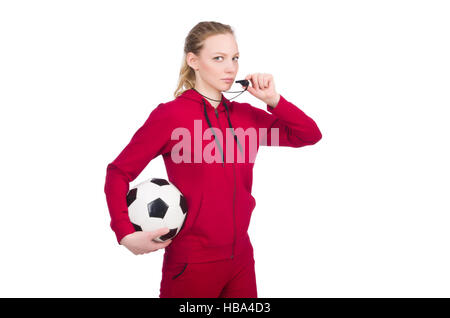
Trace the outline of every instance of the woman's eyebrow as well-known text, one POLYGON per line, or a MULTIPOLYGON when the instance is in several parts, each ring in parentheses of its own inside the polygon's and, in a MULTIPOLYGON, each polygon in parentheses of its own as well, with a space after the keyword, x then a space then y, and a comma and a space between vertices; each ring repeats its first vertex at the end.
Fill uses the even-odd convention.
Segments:
MULTIPOLYGON (((220 52, 215 52, 212 54, 219 54, 228 55, 226 53, 220 52)), ((235 55, 239 54, 239 52, 238 52, 233 55, 235 55)))

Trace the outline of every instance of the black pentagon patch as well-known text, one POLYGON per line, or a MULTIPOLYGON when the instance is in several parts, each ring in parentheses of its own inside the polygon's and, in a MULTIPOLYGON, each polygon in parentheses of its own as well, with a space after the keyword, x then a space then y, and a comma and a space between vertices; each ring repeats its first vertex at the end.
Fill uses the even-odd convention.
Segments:
POLYGON ((170 229, 170 230, 167 234, 160 236, 160 239, 164 241, 165 241, 172 238, 173 237, 174 237, 177 231, 176 227, 175 229, 170 229))
POLYGON ((168 209, 168 205, 160 198, 157 199, 152 201, 153 202, 148 203, 147 207, 149 214, 150 217, 163 218, 164 218, 165 215, 168 209))
POLYGON ((132 189, 128 192, 126 199, 127 201, 127 206, 129 207, 136 199, 137 192, 137 188, 134 188, 132 189))
POLYGON ((142 228, 138 225, 131 222, 136 232, 137 231, 142 231, 142 228))
POLYGON ((188 210, 187 203, 187 202, 184 196, 181 195, 180 198, 180 202, 179 204, 183 212, 183 214, 186 214, 188 210))
POLYGON ((152 177, 151 182, 156 184, 160 186, 167 185, 169 185, 169 182, 167 180, 159 178, 153 178, 152 177))

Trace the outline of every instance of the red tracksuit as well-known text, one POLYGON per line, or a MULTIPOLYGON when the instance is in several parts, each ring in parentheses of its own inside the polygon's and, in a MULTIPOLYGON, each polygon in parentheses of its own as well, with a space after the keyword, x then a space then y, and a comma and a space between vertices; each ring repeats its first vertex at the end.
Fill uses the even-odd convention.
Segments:
POLYGON ((189 89, 173 100, 159 105, 152 111, 143 125, 136 131, 131 140, 114 161, 107 166, 106 180, 104 189, 111 218, 111 228, 115 232, 118 242, 126 235, 135 231, 129 219, 126 198, 129 186, 152 159, 159 155, 163 156, 168 178, 186 198, 188 211, 183 228, 165 249, 160 292, 160 297, 257 297, 253 253, 253 249, 247 230, 256 201, 252 195, 252 174, 254 161, 250 156, 260 145, 298 147, 316 144, 323 137, 316 123, 300 109, 280 95, 280 99, 276 107, 266 105, 268 112, 249 104, 230 101, 222 95, 222 101, 216 109, 194 89, 189 89), (176 130, 190 133, 191 139, 184 139, 182 148, 180 134, 176 138, 172 133, 176 130), (256 143, 251 141, 251 135, 244 132, 256 129, 256 143), (176 149, 183 158, 181 162, 170 154, 176 149), (205 153, 211 153, 216 160, 206 160, 205 153), (271 128, 278 128, 278 138, 271 133, 271 128))

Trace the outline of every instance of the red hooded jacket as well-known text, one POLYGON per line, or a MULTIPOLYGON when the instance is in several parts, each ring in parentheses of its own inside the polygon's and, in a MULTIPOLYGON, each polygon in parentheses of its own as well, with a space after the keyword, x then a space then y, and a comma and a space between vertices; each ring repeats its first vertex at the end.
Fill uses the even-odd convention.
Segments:
POLYGON ((136 231, 129 219, 126 198, 130 184, 154 157, 162 154, 169 180, 179 189, 187 200, 188 212, 183 227, 178 234, 165 249, 166 256, 178 262, 203 262, 230 258, 252 247, 247 232, 252 212, 256 203, 252 193, 252 177, 254 158, 249 154, 256 153, 260 145, 298 147, 315 144, 323 137, 315 122, 296 106, 281 96, 276 108, 266 104, 267 112, 250 104, 227 100, 222 93, 222 101, 216 109, 200 94, 194 89, 188 89, 172 101, 159 104, 150 114, 146 121, 135 133, 128 144, 113 162, 108 164, 104 189, 111 218, 111 228, 115 232, 118 243, 126 235, 136 231), (183 138, 183 147, 180 147, 180 135, 172 135, 176 128, 180 133, 190 133, 191 139, 183 138), (181 162, 171 154, 175 144, 182 159, 181 162), (278 128, 278 139, 272 132, 271 128, 278 128), (211 153, 215 161, 208 160, 206 153, 211 153))

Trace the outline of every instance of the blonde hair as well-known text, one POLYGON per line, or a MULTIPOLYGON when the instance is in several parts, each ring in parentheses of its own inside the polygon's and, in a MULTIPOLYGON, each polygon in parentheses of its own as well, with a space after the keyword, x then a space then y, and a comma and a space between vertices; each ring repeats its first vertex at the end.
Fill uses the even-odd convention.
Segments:
POLYGON ((210 36, 220 34, 225 34, 229 33, 234 35, 234 31, 230 25, 228 25, 213 21, 203 21, 194 26, 190 31, 185 39, 183 60, 179 75, 178 84, 174 94, 175 98, 176 98, 187 90, 195 87, 195 72, 186 62, 187 53, 191 52, 199 56, 199 54, 204 45, 204 41, 210 36))

